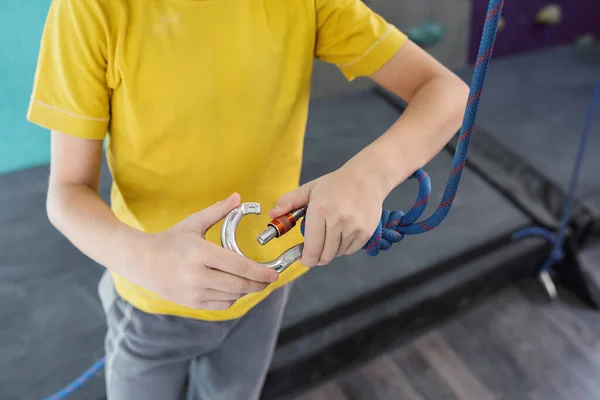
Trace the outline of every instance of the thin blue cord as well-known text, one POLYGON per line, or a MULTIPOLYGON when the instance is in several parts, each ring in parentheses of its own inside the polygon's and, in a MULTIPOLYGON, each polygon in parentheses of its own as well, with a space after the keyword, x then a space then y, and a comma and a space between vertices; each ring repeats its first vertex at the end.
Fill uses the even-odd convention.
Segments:
POLYGON ((573 203, 587 144, 590 134, 592 124, 596 110, 600 101, 600 76, 599 76, 587 111, 581 136, 574 168, 572 172, 569 188, 558 233, 552 232, 544 228, 539 226, 528 228, 518 231, 513 234, 513 238, 517 240, 533 236, 540 236, 546 239, 552 246, 552 250, 550 254, 539 269, 539 273, 548 272, 553 265, 561 261, 564 257, 563 247, 566 234, 567 227, 570 220, 572 203, 573 203))
MULTIPOLYGON (((370 256, 376 256, 380 251, 389 249, 393 243, 399 242, 404 236, 424 233, 438 227, 448 214, 452 206, 460 181, 467 156, 469 144, 477 113, 487 69, 492 53, 504 0, 490 0, 472 80, 467 108, 465 112, 451 171, 444 194, 436 212, 430 217, 424 221, 416 222, 425 209, 431 196, 431 180, 425 171, 421 170, 416 171, 411 177, 419 180, 419 191, 415 205, 405 214, 400 211, 383 211, 380 223, 372 237, 364 248, 370 256)), ((65 398, 80 387, 105 365, 103 357, 69 385, 45 400, 60 400, 65 398)), ((304 235, 304 218, 300 229, 304 235)))
POLYGON ((559 241, 562 243, 566 234, 566 229, 570 218, 572 202, 573 202, 577 185, 579 180, 580 172, 592 126, 596 109, 600 100, 600 74, 599 76, 586 114, 583 131, 581 137, 574 169, 572 173, 568 194, 561 223, 561 228, 559 234, 559 241))
POLYGON ((52 395, 43 399, 44 400, 60 400, 65 398, 81 387, 99 371, 104 368, 105 364, 105 357, 103 357, 95 362, 89 369, 84 372, 77 378, 65 387, 59 391, 52 395))

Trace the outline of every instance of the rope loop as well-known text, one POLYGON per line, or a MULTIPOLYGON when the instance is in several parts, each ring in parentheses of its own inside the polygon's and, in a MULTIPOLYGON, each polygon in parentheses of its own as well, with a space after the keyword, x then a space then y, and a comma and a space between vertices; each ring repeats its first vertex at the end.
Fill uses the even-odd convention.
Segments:
MULTIPOLYGON (((391 211, 383 209, 381 218, 375 231, 369 240, 363 247, 369 256, 374 256, 378 255, 380 251, 385 251, 391 248, 392 244, 400 242, 406 234, 414 234, 424 230, 422 224, 415 222, 424 212, 431 197, 431 180, 427 173, 423 170, 419 168, 409 179, 417 179, 419 183, 419 190, 416 201, 411 209, 405 214, 399 210, 391 211)), ((303 236, 305 233, 305 224, 306 218, 303 218, 299 228, 303 236)))

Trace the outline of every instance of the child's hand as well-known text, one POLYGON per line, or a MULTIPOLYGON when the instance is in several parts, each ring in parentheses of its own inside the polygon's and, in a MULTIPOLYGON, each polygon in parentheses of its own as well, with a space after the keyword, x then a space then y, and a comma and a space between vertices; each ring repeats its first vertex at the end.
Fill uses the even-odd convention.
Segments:
POLYGON ((141 263, 134 281, 168 300, 191 308, 217 310, 227 309, 239 298, 245 294, 264 290, 268 284, 277 280, 278 274, 274 271, 240 255, 204 240, 204 236, 208 229, 226 216, 228 212, 240 204, 240 197, 236 194, 188 218, 167 231, 151 236, 147 243, 147 255, 146 262, 141 263))
POLYGON ((294 191, 284 195, 280 199, 277 206, 269 212, 271 217, 276 217, 295 209, 308 205, 306 216, 305 235, 305 245, 301 261, 306 266, 324 265, 329 263, 338 256, 351 254, 361 249, 368 241, 374 232, 381 217, 383 200, 387 194, 379 182, 367 178, 364 173, 359 173, 356 169, 346 166, 338 170, 306 184, 294 191))

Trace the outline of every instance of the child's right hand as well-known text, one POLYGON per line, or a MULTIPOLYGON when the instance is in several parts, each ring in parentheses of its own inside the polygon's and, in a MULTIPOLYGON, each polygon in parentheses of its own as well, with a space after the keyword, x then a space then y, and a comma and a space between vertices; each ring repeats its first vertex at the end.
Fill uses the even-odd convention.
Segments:
POLYGON ((135 272, 135 282, 168 300, 192 308, 210 310, 221 310, 229 308, 238 298, 249 293, 262 291, 272 282, 278 280, 278 273, 236 253, 204 240, 206 232, 214 225, 225 217, 227 213, 240 204, 240 198, 237 193, 226 199, 192 215, 167 231, 149 236, 145 245, 146 255, 141 258, 145 260, 135 272))

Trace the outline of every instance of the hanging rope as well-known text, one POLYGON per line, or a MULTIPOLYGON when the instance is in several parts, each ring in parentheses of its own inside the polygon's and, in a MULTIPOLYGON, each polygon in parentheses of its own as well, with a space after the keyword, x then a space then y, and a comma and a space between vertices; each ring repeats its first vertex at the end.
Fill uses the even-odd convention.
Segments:
MULTIPOLYGON (((406 235, 420 234, 434 229, 443 221, 450 211, 456 195, 466 160, 471 136, 477 113, 489 61, 492 55, 493 47, 503 6, 505 0, 490 0, 470 89, 469 97, 453 162, 453 166, 442 200, 434 214, 423 222, 416 222, 422 214, 426 207, 431 195, 431 180, 425 171, 421 170, 417 171, 410 177, 419 180, 419 191, 416 202, 406 215, 399 211, 383 211, 381 220, 374 234, 364 248, 370 256, 376 256, 380 251, 389 249, 393 243, 397 243, 406 235)), ((43 400, 60 400, 65 398, 84 384, 98 372, 104 365, 104 356, 74 381, 58 392, 43 400)), ((300 228, 304 235, 304 219, 300 228)))
POLYGON ((514 233, 513 238, 517 240, 535 236, 542 237, 552 245, 552 249, 549 255, 538 271, 538 275, 547 274, 553 265, 563 260, 564 256, 563 250, 567 227, 570 220, 572 206, 583 160, 595 112, 600 102, 600 77, 599 75, 586 115, 582 134, 581 134, 579 146, 572 173, 567 196, 564 207, 562 218, 558 232, 554 232, 539 226, 527 228, 514 233))
MULTIPOLYGON (((441 201, 435 213, 425 221, 416 222, 426 208, 431 196, 431 180, 424 170, 418 170, 410 177, 419 181, 419 191, 415 205, 405 214, 400 210, 392 211, 384 210, 380 221, 373 235, 364 247, 368 255, 375 256, 381 251, 389 250, 393 244, 402 240, 405 235, 413 235, 425 233, 439 226, 448 214, 454 202, 466 161, 471 138, 487 71, 489 62, 491 58, 504 2, 503 0, 490 0, 482 34, 480 45, 471 83, 468 101, 453 161, 452 169, 441 201)), ((302 220, 301 231, 303 235, 305 219, 302 220)))

